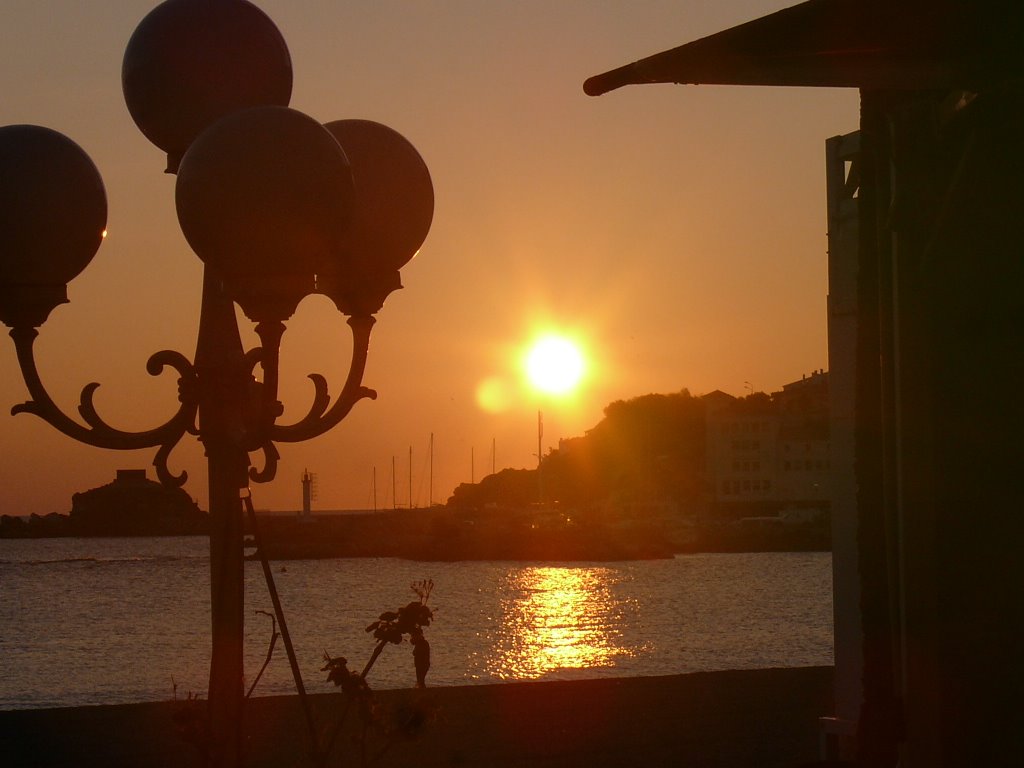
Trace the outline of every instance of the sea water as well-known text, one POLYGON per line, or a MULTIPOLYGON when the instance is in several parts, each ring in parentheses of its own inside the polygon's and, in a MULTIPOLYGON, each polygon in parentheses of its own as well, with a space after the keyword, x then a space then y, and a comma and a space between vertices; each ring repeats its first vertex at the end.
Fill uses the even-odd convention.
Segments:
MULTIPOLYGON (((432 578, 434 621, 425 631, 432 650, 428 685, 460 685, 525 680, 657 675, 730 669, 832 665, 831 556, 827 553, 681 554, 672 559, 605 563, 421 562, 392 559, 342 559, 277 562, 271 567, 307 692, 333 691, 322 670, 324 653, 348 658, 351 670, 362 670, 375 645, 365 628, 382 613, 416 599, 411 582, 432 578)), ((202 537, 0 540, 0 710, 168 700, 206 692, 210 656, 209 542, 202 537)), ((251 684, 266 659, 273 632, 272 605, 259 562, 246 562, 246 685, 251 684)), ((410 645, 387 646, 367 677, 374 688, 410 688, 415 680, 410 645)), ((280 639, 253 695, 289 694, 296 690, 280 639)))

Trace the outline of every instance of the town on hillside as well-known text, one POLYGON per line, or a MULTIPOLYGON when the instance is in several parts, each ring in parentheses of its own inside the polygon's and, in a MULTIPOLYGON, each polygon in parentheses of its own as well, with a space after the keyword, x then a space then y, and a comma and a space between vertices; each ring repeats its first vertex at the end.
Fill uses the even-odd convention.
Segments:
POLYGON ((475 528, 503 523, 510 511, 535 510, 525 516, 527 525, 545 524, 607 529, 617 538, 640 533, 675 552, 829 548, 831 476, 828 372, 817 370, 773 393, 754 392, 739 398, 717 390, 699 397, 685 390, 671 394, 649 394, 606 406, 603 420, 583 436, 562 440, 531 470, 505 469, 476 483, 457 486, 446 506, 475 528))

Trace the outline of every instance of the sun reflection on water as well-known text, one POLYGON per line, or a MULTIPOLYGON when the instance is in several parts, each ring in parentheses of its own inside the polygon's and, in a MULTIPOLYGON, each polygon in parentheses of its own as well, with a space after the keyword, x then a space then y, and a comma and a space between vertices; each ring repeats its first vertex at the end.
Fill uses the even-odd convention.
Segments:
POLYGON ((643 649, 632 646, 624 640, 621 625, 628 611, 625 600, 615 597, 611 588, 614 574, 610 569, 578 567, 532 567, 511 573, 500 597, 501 628, 487 665, 490 673, 501 679, 534 679, 563 671, 615 666, 618 659, 637 655, 643 649))

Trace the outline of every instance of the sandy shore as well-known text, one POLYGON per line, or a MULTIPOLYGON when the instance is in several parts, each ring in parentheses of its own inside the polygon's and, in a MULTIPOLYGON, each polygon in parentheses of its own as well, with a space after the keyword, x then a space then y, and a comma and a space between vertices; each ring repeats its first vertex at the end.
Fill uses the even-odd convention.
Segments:
MULTIPOLYGON (((381 691, 376 696, 385 709, 405 708, 419 692, 433 714, 414 740, 392 741, 379 766, 450 766, 490 768, 596 768, 651 766, 792 768, 817 758, 817 717, 831 713, 832 668, 807 668, 699 673, 676 676, 435 688, 424 691, 381 691)), ((198 766, 196 750, 177 736, 172 719, 177 704, 164 703, 0 712, 0 763, 9 768, 198 766)), ((308 765, 308 733, 297 696, 252 698, 248 713, 249 767, 281 768, 308 765)), ((320 724, 326 731, 344 705, 340 694, 319 694, 311 697, 320 724)), ((354 728, 345 727, 328 765, 359 766, 353 738, 354 728)), ((371 754, 381 746, 379 740, 371 745, 371 754)))

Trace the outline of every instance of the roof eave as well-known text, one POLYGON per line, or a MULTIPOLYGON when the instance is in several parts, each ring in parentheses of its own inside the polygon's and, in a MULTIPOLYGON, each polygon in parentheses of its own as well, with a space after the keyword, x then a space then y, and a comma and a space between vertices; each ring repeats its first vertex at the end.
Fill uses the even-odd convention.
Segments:
POLYGON ((924 89, 969 88, 974 86, 966 65, 977 42, 974 34, 977 28, 951 7, 932 8, 932 16, 925 16, 926 3, 912 1, 897 5, 879 0, 809 0, 803 3, 591 77, 583 84, 587 95, 600 95, 626 85, 657 83, 867 88, 872 89, 924 89))
POLYGON ((824 64, 821 57, 791 56, 732 63, 724 66, 718 62, 695 61, 685 64, 666 65, 650 57, 589 78, 583 83, 586 95, 598 96, 624 86, 645 84, 728 85, 889 89, 941 89, 959 86, 967 88, 973 85, 953 67, 942 62, 923 60, 884 60, 839 54, 833 56, 824 64))

